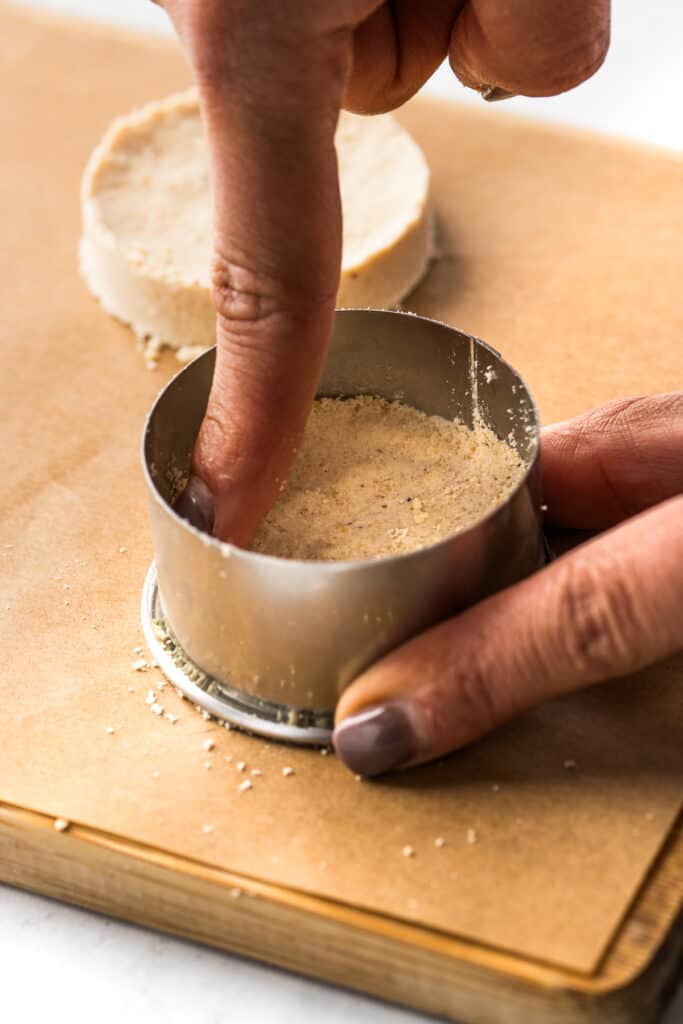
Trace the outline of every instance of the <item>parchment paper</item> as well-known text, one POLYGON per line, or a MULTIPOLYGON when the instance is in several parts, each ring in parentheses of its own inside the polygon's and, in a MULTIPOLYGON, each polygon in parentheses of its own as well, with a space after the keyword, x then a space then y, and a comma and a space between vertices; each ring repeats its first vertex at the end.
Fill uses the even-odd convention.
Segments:
MULTIPOLYGON (((177 724, 151 714, 144 695, 158 684, 158 671, 135 672, 140 587, 152 556, 138 453, 143 418, 156 392, 178 364, 167 358, 156 373, 146 370, 129 330, 111 320, 87 293, 77 274, 78 182, 88 153, 113 115, 186 84, 188 76, 178 51, 168 44, 34 17, 5 8, 0 15, 2 189, 0 329, 3 486, 0 492, 0 697, 0 799, 59 815, 253 876, 296 887, 581 971, 594 968, 678 813, 683 787, 683 659, 534 711, 479 744, 441 763, 376 783, 357 782, 332 757, 265 743, 207 723, 168 686, 159 698, 177 724), (237 789, 252 767, 262 770, 247 793, 237 789), (415 858, 402 856, 403 844, 414 845, 415 858)), ((426 149, 434 173, 443 255, 407 305, 483 336, 529 379, 546 421, 567 416, 610 397, 683 387, 682 244, 683 162, 674 156, 529 124, 500 111, 415 101, 400 115, 426 149)))

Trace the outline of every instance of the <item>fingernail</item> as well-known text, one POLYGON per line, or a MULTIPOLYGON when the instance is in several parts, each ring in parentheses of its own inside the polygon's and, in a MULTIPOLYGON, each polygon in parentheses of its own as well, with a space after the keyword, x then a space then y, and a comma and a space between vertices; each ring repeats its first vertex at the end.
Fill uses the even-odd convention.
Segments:
POLYGON ((333 735, 333 745, 338 756, 352 772, 365 776, 374 776, 397 768, 415 758, 419 748, 418 737, 410 707, 407 701, 393 701, 385 704, 373 706, 343 720, 335 729, 333 735))
POLYGON ((184 491, 175 502, 174 509, 178 515, 185 519, 198 530, 208 533, 212 533, 214 524, 214 500, 210 490, 201 478, 192 474, 184 491))
POLYGON ((490 85, 482 85, 479 90, 480 94, 485 101, 490 102, 495 102, 507 99, 512 98, 516 95, 501 88, 490 85))

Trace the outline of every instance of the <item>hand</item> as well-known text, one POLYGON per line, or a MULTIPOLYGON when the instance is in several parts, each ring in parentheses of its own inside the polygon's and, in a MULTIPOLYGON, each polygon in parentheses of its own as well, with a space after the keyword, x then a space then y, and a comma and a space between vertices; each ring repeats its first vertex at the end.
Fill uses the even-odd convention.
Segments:
POLYGON ((215 245, 213 292, 217 313, 217 359, 212 391, 193 457, 193 476, 178 511, 224 540, 246 544, 282 487, 314 396, 330 334, 341 263, 341 218, 334 137, 340 107, 367 113, 392 109, 416 92, 447 54, 458 78, 475 89, 485 83, 515 93, 546 95, 561 92, 588 78, 603 62, 609 39, 609 0, 519 0, 514 5, 496 0, 429 0, 425 2, 365 0, 165 0, 164 5, 182 40, 196 78, 209 140, 214 193, 215 245))
POLYGON ((369 775, 437 758, 474 740, 523 710, 584 686, 631 673, 683 648, 683 392, 677 394, 619 401, 544 431, 541 461, 548 520, 562 526, 595 530, 626 522, 558 559, 544 570, 413 639, 372 666, 341 696, 333 742, 338 754, 353 772, 369 775))

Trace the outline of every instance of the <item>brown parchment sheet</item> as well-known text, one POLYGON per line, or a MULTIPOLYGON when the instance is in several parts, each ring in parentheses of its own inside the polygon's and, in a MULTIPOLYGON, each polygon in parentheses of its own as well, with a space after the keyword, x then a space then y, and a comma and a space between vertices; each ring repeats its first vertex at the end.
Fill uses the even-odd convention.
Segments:
MULTIPOLYGON (((266 743, 205 721, 168 686, 159 698, 178 723, 151 715, 144 696, 160 674, 134 672, 141 585, 152 555, 139 457, 140 428, 154 396, 177 365, 169 356, 155 373, 147 370, 128 329, 108 318, 77 276, 78 184, 87 155, 113 116, 186 84, 188 73, 174 45, 4 9, 0 14, 1 237, 0 378, 3 484, 0 493, 0 799, 58 815, 229 869, 374 910, 586 973, 595 967, 678 813, 683 789, 683 658, 533 711, 474 746, 440 763, 375 783, 357 781, 331 756, 266 743), (239 792, 238 760, 261 770, 249 792, 239 792)), ((683 162, 677 156, 527 123, 504 112, 417 100, 400 115, 424 147, 433 170, 442 255, 407 305, 482 336, 502 352, 529 380, 547 423, 612 397, 683 387, 683 162)))

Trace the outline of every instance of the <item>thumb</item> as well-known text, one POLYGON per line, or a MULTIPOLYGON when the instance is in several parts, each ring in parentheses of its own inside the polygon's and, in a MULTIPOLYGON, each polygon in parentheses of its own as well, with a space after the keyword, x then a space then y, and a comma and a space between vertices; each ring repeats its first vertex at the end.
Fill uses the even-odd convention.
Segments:
POLYGON ((371 776, 403 765, 425 762, 467 744, 523 710, 587 685, 635 671, 683 647, 683 574, 683 496, 671 500, 566 555, 536 575, 492 597, 403 645, 366 671, 342 696, 338 706, 334 742, 338 754, 352 771, 371 776))
POLYGON ((225 541, 246 544, 279 493, 293 458, 318 382, 330 332, 341 264, 341 218, 334 135, 346 78, 349 46, 343 35, 317 39, 298 29, 293 7, 273 2, 254 4, 205 1, 175 6, 175 21, 195 71, 208 138, 212 173, 215 233, 213 294, 217 315, 217 349, 215 370, 206 413, 193 454, 193 477, 178 510, 225 541))

